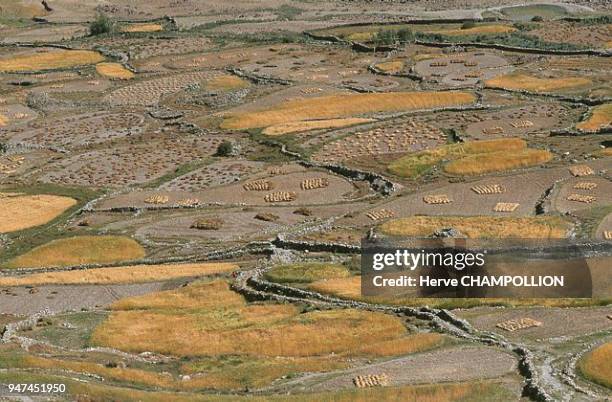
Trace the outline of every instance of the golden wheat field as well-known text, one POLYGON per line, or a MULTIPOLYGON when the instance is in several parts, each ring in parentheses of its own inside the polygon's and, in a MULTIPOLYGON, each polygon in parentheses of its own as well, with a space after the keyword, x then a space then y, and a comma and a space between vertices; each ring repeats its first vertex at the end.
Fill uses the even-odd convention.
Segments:
POLYGON ((7 233, 42 225, 49 222, 76 204, 78 202, 72 198, 52 195, 24 195, 5 193, 0 193, 0 233, 7 233))
POLYGON ((119 63, 113 63, 109 62, 107 63, 100 63, 96 65, 96 72, 101 75, 108 78, 115 79, 126 80, 134 78, 135 74, 129 70, 119 63))
POLYGON ((409 236, 417 237, 430 235, 436 231, 444 228, 453 227, 469 238, 488 238, 555 239, 566 238, 570 227, 569 223, 559 217, 550 216, 538 217, 501 217, 479 216, 462 217, 446 216, 414 216, 412 217, 391 220, 382 224, 380 228, 382 232, 390 235, 409 236))
POLYGON ((346 127, 375 121, 374 119, 362 118, 345 118, 343 119, 315 120, 287 123, 283 123, 267 127, 261 132, 264 134, 270 136, 277 136, 291 133, 302 132, 321 129, 326 129, 346 127))
POLYGON ((392 112, 432 109, 444 107, 468 105, 474 103, 476 99, 473 93, 463 92, 398 92, 392 93, 345 94, 324 96, 313 98, 291 100, 262 111, 241 113, 229 113, 220 126, 225 129, 246 129, 266 127, 285 123, 312 120, 333 119, 373 113, 392 112))
POLYGON ((174 279, 184 277, 189 277, 224 273, 233 271, 239 268, 237 264, 227 263, 200 263, 196 264, 143 265, 129 266, 72 271, 50 272, 14 277, 0 277, 0 286, 33 286, 55 284, 108 284, 139 283, 174 279))
POLYGON ((161 24, 151 23, 135 23, 131 24, 121 27, 120 30, 121 32, 132 33, 139 33, 158 32, 163 30, 163 26, 161 24))
POLYGON ((0 126, 6 126, 4 125, 8 124, 9 119, 5 116, 1 114, 0 115, 0 126))
POLYGON ((612 102, 607 104, 600 105, 593 108, 588 119, 584 121, 579 123, 576 127, 580 130, 586 132, 594 132, 606 127, 610 127, 612 124, 612 102))
POLYGON ((472 141, 461 143, 445 145, 440 147, 408 154, 394 161, 388 165, 388 171, 402 177, 417 177, 427 172, 433 167, 443 161, 450 161, 445 167, 452 165, 448 173, 463 174, 474 174, 506 170, 527 165, 553 156, 545 151, 536 152, 526 149, 527 144, 524 140, 516 138, 508 138, 479 141, 472 141))
POLYGON ((94 64, 103 61, 104 57, 99 52, 84 50, 55 50, 43 51, 35 54, 21 55, 10 57, 4 57, 0 58, 0 72, 22 72, 57 69, 68 68, 77 66, 94 64))
POLYGON ((394 74, 398 73, 402 71, 405 65, 404 61, 399 60, 394 61, 382 62, 375 65, 376 68, 386 73, 393 74, 394 74))
POLYGON ((513 32, 517 30, 516 28, 510 25, 491 24, 489 25, 478 25, 470 28, 444 29, 440 29, 428 30, 424 32, 426 33, 453 36, 478 35, 485 35, 507 33, 513 32))
POLYGON ((249 87, 250 86, 249 82, 241 78, 234 75, 225 74, 217 76, 207 81, 205 86, 207 90, 214 91, 230 91, 249 87))
POLYGON ((401 339, 408 334, 399 319, 384 314, 354 310, 339 310, 317 311, 300 314, 296 306, 285 304, 249 304, 239 295, 229 290, 229 285, 223 280, 193 284, 185 288, 121 300, 112 306, 113 311, 109 318, 94 330, 91 340, 93 344, 133 352, 147 350, 177 356, 216 356, 226 354, 240 355, 301 357, 345 353, 365 345, 401 339))
POLYGON ((450 162, 444 166, 444 171, 450 174, 459 175, 476 175, 495 172, 501 172, 511 170, 536 166, 548 162, 554 157, 549 151, 536 149, 524 149, 518 151, 498 152, 479 154, 467 156, 450 162))
POLYGON ((17 268, 26 267, 30 268, 41 267, 53 267, 72 266, 86 264, 104 264, 141 259, 145 256, 145 250, 133 239, 121 236, 78 236, 53 241, 35 248, 24 254, 15 258, 7 263, 7 268, 17 268))
POLYGON ((501 88, 513 90, 522 90, 536 92, 550 92, 581 87, 590 85, 592 82, 590 79, 582 77, 571 77, 571 76, 560 78, 541 78, 526 74, 515 74, 514 73, 495 77, 484 82, 486 86, 494 88, 501 88))
POLYGON ((609 363, 612 362, 612 342, 608 342, 596 348, 585 356, 579 363, 579 367, 584 376, 593 381, 608 388, 612 389, 612 364, 609 363))

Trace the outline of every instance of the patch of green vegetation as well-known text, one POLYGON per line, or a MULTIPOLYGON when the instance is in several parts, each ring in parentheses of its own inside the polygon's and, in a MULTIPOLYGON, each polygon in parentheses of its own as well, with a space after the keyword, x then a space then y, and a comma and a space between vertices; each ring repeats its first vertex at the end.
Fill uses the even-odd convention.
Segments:
POLYGON ((580 224, 577 225, 576 232, 576 237, 580 239, 589 240, 594 238, 597 229, 599 225, 606 216, 612 212, 612 205, 605 205, 591 208, 587 210, 578 212, 580 220, 580 224))
POLYGON ((271 10, 272 11, 277 14, 277 15, 280 19, 293 20, 298 16, 304 11, 302 9, 285 4, 284 4, 279 7, 271 10))
POLYGON ((108 317, 108 313, 92 312, 79 312, 55 316, 47 321, 42 322, 41 325, 27 332, 26 336, 38 340, 48 342, 52 344, 71 349, 82 349, 90 346, 89 342, 92 331, 108 317))
POLYGON ((344 265, 321 263, 296 263, 298 264, 279 265, 274 267, 265 273, 265 278, 273 282, 286 283, 310 283, 318 280, 329 279, 344 278, 350 276, 348 269, 344 265))
POLYGON ((28 194, 43 194, 65 196, 77 200, 76 204, 54 219, 47 224, 11 233, 4 235, 9 238, 9 242, 0 255, 0 265, 13 258, 41 245, 60 238, 69 237, 74 235, 58 225, 72 215, 90 201, 99 197, 105 192, 101 190, 95 190, 83 187, 70 187, 44 183, 37 183, 26 186, 1 186, 0 191, 5 192, 14 192, 28 194))
POLYGON ((503 8, 500 10, 502 14, 511 19, 521 21, 528 21, 537 16, 546 19, 550 19, 562 17, 568 15, 567 11, 564 7, 550 4, 535 4, 531 5, 516 6, 503 8))
POLYGON ((466 42, 470 42, 488 44, 499 44, 507 46, 547 50, 583 50, 587 47, 580 45, 561 42, 551 42, 545 41, 537 37, 528 35, 518 31, 508 33, 492 35, 471 35, 447 36, 439 34, 416 33, 417 39, 429 42, 459 43, 466 42))
POLYGON ((115 29, 115 23, 106 15, 102 13, 99 13, 94 20, 90 23, 89 28, 89 32, 91 36, 96 36, 100 35, 113 33, 115 29))

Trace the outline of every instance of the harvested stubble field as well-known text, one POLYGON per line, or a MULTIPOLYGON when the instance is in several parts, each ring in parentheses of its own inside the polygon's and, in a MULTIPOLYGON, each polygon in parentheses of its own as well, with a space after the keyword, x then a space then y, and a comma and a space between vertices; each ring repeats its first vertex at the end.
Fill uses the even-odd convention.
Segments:
POLYGON ((425 149, 441 145, 446 143, 447 138, 442 130, 432 125, 411 119, 391 123, 387 122, 383 125, 361 130, 352 131, 338 140, 327 142, 311 156, 313 160, 324 162, 338 162, 347 161, 357 163, 362 160, 388 154, 396 154, 425 149))
POLYGON ((612 359, 612 343, 608 342, 596 348, 582 358, 578 365, 581 373, 588 379, 608 388, 612 389, 612 366, 609 364, 612 359))
POLYGON ((125 284, 164 281, 179 278, 201 276, 231 272, 239 268, 235 263, 199 263, 194 264, 148 265, 139 265, 71 271, 53 272, 14 277, 0 277, 0 286, 35 286, 55 284, 69 285, 88 284, 125 284))
POLYGON ((532 75, 524 73, 514 73, 490 79, 485 82, 485 85, 492 88, 499 88, 513 90, 521 90, 535 92, 556 92, 569 89, 573 89, 590 86, 593 82, 588 78, 575 76, 571 76, 560 78, 542 78, 532 75))
POLYGON ((211 71, 200 71, 181 74, 174 74, 169 76, 141 81, 115 90, 107 95, 103 98, 112 105, 123 106, 133 105, 150 106, 157 104, 163 96, 175 93, 184 89, 191 85, 204 83, 215 78, 219 74, 211 71))
POLYGON ((48 147, 73 147, 100 143, 142 133, 145 125, 145 119, 136 113, 118 112, 94 112, 56 118, 50 118, 45 121, 34 121, 25 126, 16 128, 10 131, 11 138, 8 142, 15 145, 28 145, 48 147))
POLYGON ((24 72, 46 70, 60 69, 93 64, 103 61, 104 57, 97 52, 84 50, 59 50, 39 49, 38 53, 28 54, 7 55, 0 58, 0 72, 24 72))
POLYGON ((595 132, 605 128, 609 128, 612 124, 612 103, 595 106, 591 111, 589 117, 575 126, 580 130, 586 132, 595 132))
POLYGON ((6 264, 5 268, 19 268, 54 267, 73 266, 87 264, 103 264, 124 261, 136 260, 145 256, 145 250, 133 239, 120 236, 78 236, 63 239, 55 240, 41 246, 37 247, 22 255, 13 259, 6 264))
POLYGON ((454 228, 469 238, 486 238, 493 239, 498 238, 543 239, 566 238, 570 227, 566 221, 559 217, 550 216, 521 218, 497 217, 437 217, 415 216, 413 217, 391 220, 382 224, 380 230, 385 234, 416 237, 427 237, 437 231, 447 228, 454 228))
POLYGON ((51 221, 76 204, 76 200, 68 197, 64 197, 53 195, 28 195, 13 193, 0 193, 0 233, 7 233, 42 225, 51 221))
POLYGON ((321 119, 333 119, 373 113, 387 113, 440 108, 454 106, 465 106, 474 103, 476 99, 473 94, 465 92, 398 92, 396 93, 355 94, 325 96, 307 99, 289 101, 271 108, 256 112, 232 113, 227 116, 220 126, 225 129, 245 129, 267 127, 285 123, 321 119))
MULTIPOLYGON (((39 180, 41 182, 95 186, 118 187, 155 180, 185 164, 197 162, 202 158, 213 155, 223 138, 219 136, 214 137, 187 135, 183 134, 177 138, 171 130, 158 134, 149 133, 146 142, 136 142, 74 154, 54 163, 50 164, 39 180)), ((181 199, 193 197, 181 197, 181 199)))
POLYGON ((391 163, 388 167, 389 171, 401 177, 415 178, 427 173, 435 166, 444 161, 448 162, 442 167, 446 173, 457 175, 474 175, 511 170, 539 165, 552 159, 552 154, 544 150, 527 149, 527 144, 524 140, 515 138, 477 141, 448 145, 407 155, 391 163))
POLYGON ((135 77, 135 74, 129 70, 119 63, 100 63, 96 65, 96 69, 97 73, 105 77, 113 79, 127 80, 135 77))
POLYGON ((113 314, 92 333, 91 342, 96 345, 112 347, 131 352, 151 351, 174 356, 217 356, 225 354, 267 357, 279 356, 294 357, 325 356, 331 354, 358 354, 365 342, 371 346, 380 345, 380 350, 368 350, 367 354, 389 355, 388 349, 379 344, 386 343, 394 350, 396 346, 392 340, 400 341, 408 334, 399 319, 384 314, 354 310, 334 310, 309 312, 300 314, 296 306, 285 304, 247 304, 241 296, 229 290, 228 284, 223 281, 195 283, 182 289, 120 300, 112 306, 113 314))

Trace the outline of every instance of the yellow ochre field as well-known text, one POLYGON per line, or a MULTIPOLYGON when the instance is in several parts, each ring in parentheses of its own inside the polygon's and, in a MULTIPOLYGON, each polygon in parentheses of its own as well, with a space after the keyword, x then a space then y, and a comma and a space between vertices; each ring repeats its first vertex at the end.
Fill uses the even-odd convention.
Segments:
POLYGON ((74 199, 67 197, 51 195, 24 195, 5 193, 0 193, 0 233, 7 233, 42 225, 49 222, 77 203, 74 199))
POLYGON ((612 126, 612 103, 608 103, 594 107, 588 119, 584 121, 579 123, 576 127, 580 130, 586 132, 594 132, 606 127, 612 126))
POLYGON ((612 389, 612 365, 609 363, 612 362, 612 342, 608 342, 596 348, 585 356, 579 363, 580 370, 585 377, 605 387, 612 389))
POLYGON ((126 80, 134 78, 135 74, 129 70, 119 63, 113 63, 109 62, 107 63, 100 63, 96 65, 96 72, 101 75, 108 78, 115 79, 126 80))
POLYGON ((342 119, 314 120, 308 121, 294 122, 275 125, 265 128, 262 133, 269 136, 277 136, 291 133, 322 129, 347 127, 349 126, 371 122, 376 120, 365 118, 346 118, 342 119))
POLYGON ((427 30, 426 33, 435 34, 447 35, 452 36, 475 35, 479 35, 496 34, 513 32, 517 30, 515 27, 508 25, 491 24, 489 25, 479 25, 469 28, 461 29, 463 28, 451 29, 427 30))
POLYGON ((399 60, 394 61, 382 62, 375 65, 376 68, 386 73, 394 74, 402 71, 405 65, 404 61, 399 60))
POLYGON ((249 82, 241 78, 234 75, 224 74, 226 75, 220 75, 213 78, 206 82, 206 89, 214 91, 228 91, 246 88, 250 86, 249 82))
POLYGON ((53 284, 106 284, 139 283, 174 279, 176 278, 209 275, 230 272, 239 268, 237 264, 227 263, 198 263, 196 264, 143 265, 128 266, 71 271, 51 272, 14 277, 0 277, 0 286, 33 286, 53 284))
POLYGON ((267 127, 280 124, 310 120, 333 119, 361 115, 370 113, 397 112, 413 110, 433 109, 442 107, 468 105, 474 103, 476 99, 474 94, 466 92, 433 92, 406 92, 384 93, 350 94, 344 94, 324 96, 313 98, 292 100, 261 111, 228 114, 220 126, 225 129, 245 129, 267 127))
POLYGON ((59 50, 56 49, 34 54, 20 55, 13 57, 4 57, 0 58, 0 72, 21 72, 67 68, 83 65, 95 64, 104 60, 103 56, 97 52, 85 50, 59 50))
POLYGON ((120 31, 128 33, 138 33, 155 32, 162 31, 164 27, 160 24, 152 23, 136 23, 121 27, 120 31))
POLYGON ((408 154, 390 163, 388 167, 389 171, 401 177, 415 178, 430 171, 434 166, 444 161, 448 161, 443 168, 446 173, 458 175, 475 175, 487 173, 504 171, 538 165, 549 161, 554 156, 547 150, 527 149, 527 144, 524 140, 516 138, 500 139, 477 141, 445 145, 437 148, 408 154))
POLYGON ((15 258, 7 263, 7 268, 36 267, 55 267, 72 266, 84 264, 102 264, 141 259, 145 256, 145 250, 133 239, 121 236, 80 236, 56 240, 35 248, 24 254, 15 258))
POLYGON ((518 217, 460 216, 413 216, 409 217, 391 220, 382 224, 379 229, 383 232, 390 235, 411 236, 415 237, 428 236, 440 229, 452 227, 464 234, 469 238, 514 238, 555 239, 566 238, 570 227, 569 223, 559 217, 552 216, 532 217, 518 217))
POLYGON ((1 114, 0 115, 0 126, 5 126, 8 122, 8 118, 5 116, 1 114))
POLYGON ((552 92, 571 88, 575 88, 589 85, 593 82, 588 78, 578 77, 548 78, 541 78, 526 74, 507 74, 484 81, 486 86, 494 88, 501 88, 513 90, 522 90, 536 92, 552 92))
POLYGON ((525 149, 520 151, 508 152, 499 152, 479 154, 464 157, 450 162, 444 166, 445 172, 458 175, 474 175, 511 170, 521 168, 530 167, 545 163, 551 160, 553 156, 549 151, 536 149, 525 149))
MULTIPOLYGON (((225 354, 267 357, 281 356, 290 357, 302 357, 349 353, 367 344, 372 345, 401 339, 408 334, 400 319, 385 314, 348 309, 306 312, 301 314, 297 307, 289 304, 249 304, 239 295, 231 291, 226 281, 199 282, 180 289, 120 300, 111 307, 113 311, 109 318, 95 329, 90 340, 94 345, 111 347, 130 352, 152 351, 175 356, 217 356, 225 354)), ((381 346, 382 354, 387 354, 387 347, 381 346)), ((366 354, 374 354, 374 350, 368 350, 366 354)))

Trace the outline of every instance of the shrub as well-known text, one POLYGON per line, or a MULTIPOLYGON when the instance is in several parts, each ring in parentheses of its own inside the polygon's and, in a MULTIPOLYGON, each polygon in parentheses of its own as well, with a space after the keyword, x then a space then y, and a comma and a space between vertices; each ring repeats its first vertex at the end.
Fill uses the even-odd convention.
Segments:
POLYGON ((218 147, 215 155, 224 157, 231 156, 234 150, 233 144, 229 141, 226 140, 221 143, 218 147))
POLYGON ((475 22, 471 21, 467 21, 462 24, 461 29, 468 29, 475 28, 476 26, 475 22))
POLYGON ((112 33, 114 29, 114 23, 109 17, 104 14, 98 14, 95 20, 91 22, 89 27, 90 35, 93 36, 109 33, 112 33))
POLYGON ((544 20, 542 16, 534 16, 531 20, 531 21, 536 22, 543 22, 544 20))

